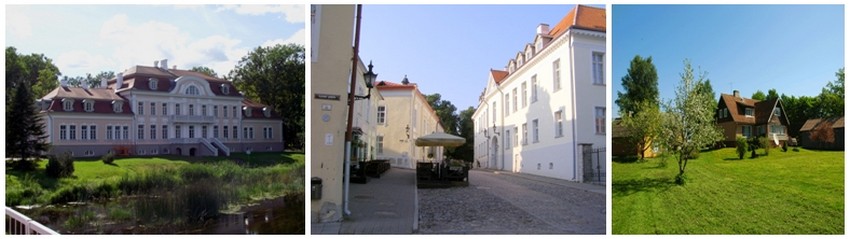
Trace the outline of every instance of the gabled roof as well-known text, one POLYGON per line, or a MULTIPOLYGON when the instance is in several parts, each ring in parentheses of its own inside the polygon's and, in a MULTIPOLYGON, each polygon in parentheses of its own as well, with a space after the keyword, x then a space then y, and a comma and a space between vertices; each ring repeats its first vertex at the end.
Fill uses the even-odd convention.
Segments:
MULTIPOLYGON (((770 121, 773 116, 773 109, 778 106, 781 106, 781 102, 778 98, 769 100, 762 101, 725 94, 721 94, 721 98, 718 104, 724 104, 729 110, 729 114, 735 123, 754 124, 764 124, 770 121), (754 108, 753 117, 745 117, 743 108, 754 108)), ((782 115, 785 115, 784 106, 782 111, 783 111, 782 115)), ((786 118, 783 122, 787 122, 787 115, 786 118)))
POLYGON ((566 32, 568 29, 573 28, 597 31, 606 32, 606 16, 605 9, 592 7, 583 5, 578 5, 574 8, 556 25, 550 30, 549 35, 556 38, 566 32))
POLYGON ((505 78, 506 80, 506 76, 508 75, 508 72, 507 71, 497 70, 491 69, 490 72, 491 76, 494 80, 497 85, 500 85, 505 78))
POLYGON ((376 86, 379 90, 383 90, 402 89, 415 89, 415 85, 416 84, 412 83, 406 85, 398 83, 386 81, 379 81, 376 86))
POLYGON ((844 128, 844 118, 842 115, 841 117, 837 117, 825 119, 820 118, 816 119, 810 119, 806 121, 802 127, 801 126, 800 132, 810 131, 817 127, 818 125, 826 123, 827 124, 831 124, 831 128, 844 128))

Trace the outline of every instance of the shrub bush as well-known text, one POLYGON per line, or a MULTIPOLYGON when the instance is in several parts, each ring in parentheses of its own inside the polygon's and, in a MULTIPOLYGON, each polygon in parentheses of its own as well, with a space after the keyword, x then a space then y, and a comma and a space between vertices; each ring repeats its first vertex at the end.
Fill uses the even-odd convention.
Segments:
POLYGON ((747 142, 746 138, 742 137, 737 137, 736 142, 737 142, 737 146, 736 151, 738 153, 739 159, 743 159, 744 155, 748 150, 749 147, 747 142))
POLYGON ((769 139, 766 137, 759 137, 758 139, 760 147, 764 149, 764 154, 766 157, 769 153, 769 152, 771 145, 769 139))
POLYGON ((50 155, 48 163, 46 167, 46 171, 47 175, 54 178, 58 178, 69 177, 73 175, 74 169, 73 165, 74 161, 69 153, 65 153, 57 156, 55 155, 50 155))
POLYGON ((101 159, 104 164, 110 164, 110 165, 114 164, 115 155, 114 152, 111 151, 104 155, 103 155, 101 159))

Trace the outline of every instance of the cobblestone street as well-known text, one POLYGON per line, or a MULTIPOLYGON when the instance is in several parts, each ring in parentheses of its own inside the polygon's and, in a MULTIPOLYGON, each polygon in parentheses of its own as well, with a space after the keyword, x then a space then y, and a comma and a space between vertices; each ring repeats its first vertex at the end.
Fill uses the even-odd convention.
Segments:
POLYGON ((428 234, 605 234, 605 198, 604 189, 589 191, 565 185, 578 184, 555 179, 501 172, 470 170, 470 186, 441 189, 418 189, 419 207, 419 233, 428 234))

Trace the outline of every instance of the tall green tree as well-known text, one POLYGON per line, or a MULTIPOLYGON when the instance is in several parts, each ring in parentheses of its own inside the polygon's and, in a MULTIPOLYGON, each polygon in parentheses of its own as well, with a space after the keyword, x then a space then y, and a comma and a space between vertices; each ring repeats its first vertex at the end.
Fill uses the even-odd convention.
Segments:
POLYGON ((35 104, 34 98, 28 84, 17 84, 14 93, 14 98, 10 106, 6 112, 6 143, 7 157, 19 159, 11 163, 14 168, 21 170, 34 170, 36 165, 34 161, 40 159, 49 148, 45 140, 47 136, 44 131, 44 127, 42 119, 38 115, 38 109, 35 104))
MULTIPOLYGON (((427 95, 425 97, 429 104, 435 111, 445 132, 450 134, 457 135, 458 133, 458 120, 457 109, 450 101, 441 99, 441 95, 438 93, 427 95)), ((455 159, 457 155, 454 154, 455 148, 444 148, 445 155, 455 159)))
POLYGON ((835 117, 844 115, 844 68, 840 68, 835 75, 837 79, 833 82, 830 82, 823 88, 821 93, 818 97, 820 112, 820 117, 824 118, 835 117))
POLYGON ((766 97, 765 93, 760 90, 757 90, 751 97, 751 99, 756 100, 763 101, 767 98, 766 97))
POLYGON ((469 162, 473 162, 474 158, 474 122, 472 116, 476 109, 472 107, 468 107, 467 109, 460 111, 458 116, 459 128, 459 136, 460 136, 466 139, 466 143, 454 149, 454 153, 453 157, 469 162))
POLYGON ((208 67, 204 66, 195 66, 190 69, 190 71, 202 73, 209 76, 218 78, 218 76, 216 72, 212 69, 208 67))
POLYGON ((776 89, 771 88, 770 90, 769 88, 767 95, 765 99, 768 100, 778 99, 780 96, 778 94, 776 89))
POLYGON ((242 58, 234 69, 229 73, 228 77, 243 93, 246 98, 268 105, 283 116, 283 134, 287 148, 303 150, 305 131, 304 123, 305 105, 305 72, 304 49, 303 45, 288 44, 265 47, 258 47, 242 58))
POLYGON ((626 75, 621 80, 625 93, 617 92, 617 99, 615 102, 619 107, 621 112, 635 112, 642 101, 649 101, 650 105, 658 105, 658 78, 656 69, 652 61, 652 57, 643 58, 639 55, 636 55, 631 62, 626 75))
POLYGON ((715 124, 714 113, 717 107, 714 97, 704 90, 700 90, 700 85, 706 81, 704 72, 695 77, 690 61, 686 59, 684 63, 684 72, 680 74, 681 80, 676 89, 674 101, 664 103, 665 112, 662 117, 662 125, 659 137, 660 141, 668 150, 676 155, 679 168, 679 172, 675 179, 678 184, 685 184, 684 175, 690 154, 714 143, 722 139, 722 134, 720 130, 715 124))
POLYGON ((659 127, 658 122, 659 117, 658 78, 656 70, 651 57, 643 59, 638 55, 632 59, 626 76, 622 77, 622 83, 625 93, 618 92, 618 98, 616 101, 620 110, 619 114, 621 118, 620 124, 626 133, 626 138, 629 145, 635 145, 641 160, 645 157, 644 152, 651 147, 653 141, 657 135, 659 127))
POLYGON ((28 84, 32 94, 37 98, 45 95, 54 89, 59 86, 58 78, 61 74, 58 68, 53 64, 52 59, 48 58, 42 54, 34 54, 26 55, 18 53, 16 48, 12 47, 6 47, 6 102, 8 107, 14 95, 9 93, 15 93, 15 87, 19 84, 28 84))

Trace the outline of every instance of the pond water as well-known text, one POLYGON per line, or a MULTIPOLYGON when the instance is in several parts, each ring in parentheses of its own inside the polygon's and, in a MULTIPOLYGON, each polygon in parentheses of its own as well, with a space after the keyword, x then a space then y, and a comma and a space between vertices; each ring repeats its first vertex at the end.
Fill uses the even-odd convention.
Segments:
POLYGON ((207 211, 218 211, 218 209, 207 209, 200 205, 207 205, 202 202, 192 205, 193 201, 174 196, 147 196, 125 197, 107 201, 87 203, 75 203, 27 208, 17 208, 15 209, 62 234, 301 234, 305 233, 304 201, 303 195, 292 197, 282 197, 261 201, 253 205, 241 208, 238 212, 228 213, 207 213, 207 211))

